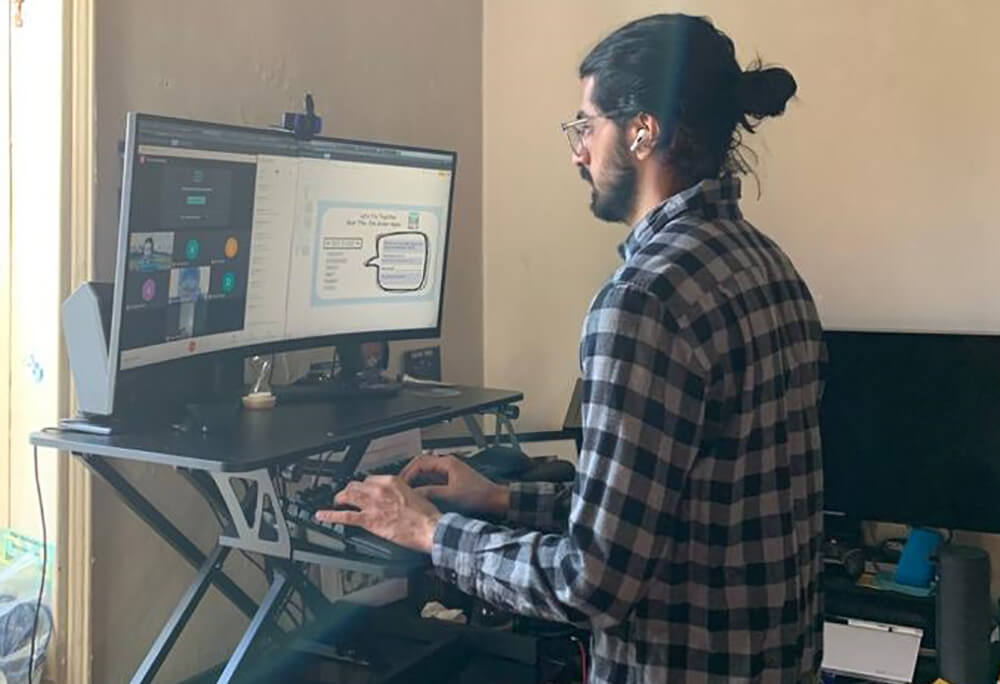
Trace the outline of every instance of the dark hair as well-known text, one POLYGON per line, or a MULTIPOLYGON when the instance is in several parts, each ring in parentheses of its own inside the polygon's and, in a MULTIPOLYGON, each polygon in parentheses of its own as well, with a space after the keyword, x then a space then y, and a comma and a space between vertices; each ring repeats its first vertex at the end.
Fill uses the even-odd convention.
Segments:
POLYGON ((689 184, 728 173, 745 173, 751 170, 742 153, 742 131, 752 133, 763 118, 781 115, 797 87, 791 73, 780 67, 764 68, 758 59, 745 71, 738 66, 732 40, 707 19, 679 14, 658 14, 631 22, 613 32, 594 47, 579 66, 579 77, 595 76, 593 102, 620 125, 642 111, 657 117, 661 132, 655 148, 683 181, 689 184))

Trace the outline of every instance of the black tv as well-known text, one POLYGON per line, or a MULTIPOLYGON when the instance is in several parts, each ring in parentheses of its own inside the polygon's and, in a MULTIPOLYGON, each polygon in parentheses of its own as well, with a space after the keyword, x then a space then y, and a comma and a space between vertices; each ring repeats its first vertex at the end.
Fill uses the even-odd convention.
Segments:
POLYGON ((859 520, 874 520, 937 528, 1000 532, 1000 379, 1000 335, 831 330, 826 335, 830 361, 825 370, 826 383, 821 408, 826 512, 859 520))

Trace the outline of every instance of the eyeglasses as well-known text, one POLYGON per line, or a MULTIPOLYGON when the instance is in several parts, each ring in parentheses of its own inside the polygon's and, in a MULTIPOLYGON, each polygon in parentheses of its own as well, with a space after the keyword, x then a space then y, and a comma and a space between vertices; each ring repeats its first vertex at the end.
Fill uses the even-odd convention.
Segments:
POLYGON ((577 155, 581 155, 586 145, 586 140, 592 132, 593 128, 592 121, 599 118, 609 118, 628 110, 622 109, 617 109, 605 113, 583 116, 571 121, 561 123, 560 126, 562 131, 566 134, 573 153, 577 155))

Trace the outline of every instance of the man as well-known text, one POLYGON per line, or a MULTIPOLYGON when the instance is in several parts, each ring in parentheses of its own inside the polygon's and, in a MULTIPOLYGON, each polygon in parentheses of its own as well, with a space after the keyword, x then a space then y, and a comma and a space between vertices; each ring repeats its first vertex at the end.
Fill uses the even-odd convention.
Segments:
POLYGON ((822 532, 822 475, 818 421, 822 329, 808 289, 780 248, 741 217, 737 173, 748 169, 739 152, 740 130, 751 133, 762 118, 780 114, 797 86, 785 69, 739 68, 731 41, 703 18, 659 14, 626 25, 600 42, 580 65, 584 101, 575 120, 565 125, 579 173, 592 185, 592 210, 597 217, 633 226, 620 251, 624 262, 595 297, 585 322, 581 344, 584 435, 577 476, 569 496, 554 485, 493 485, 453 458, 417 458, 398 478, 373 478, 347 487, 336 500, 359 510, 321 512, 321 518, 361 526, 404 545, 430 552, 436 569, 467 592, 514 612, 589 626, 593 632, 591 682, 795 682, 814 678, 821 658, 820 552, 822 532), (569 509, 557 533, 516 531, 454 513, 441 514, 425 496, 467 511, 503 514, 516 524, 536 528, 554 527, 561 508, 569 509), (415 490, 406 485, 433 476, 443 482, 415 490))
POLYGON ((142 253, 139 262, 138 270, 143 271, 151 271, 156 270, 155 253, 155 246, 152 237, 146 237, 142 246, 142 253))
POLYGON ((195 335, 199 320, 204 318, 204 312, 199 316, 199 308, 203 306, 202 301, 204 294, 201 283, 202 267, 188 267, 181 268, 179 277, 177 299, 180 303, 178 313, 178 328, 174 336, 178 338, 188 338, 195 335))

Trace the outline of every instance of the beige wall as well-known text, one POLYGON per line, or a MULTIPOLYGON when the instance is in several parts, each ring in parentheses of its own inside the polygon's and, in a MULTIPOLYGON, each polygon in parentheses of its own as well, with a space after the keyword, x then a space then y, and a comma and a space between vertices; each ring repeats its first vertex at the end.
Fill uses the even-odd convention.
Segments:
MULTIPOLYGON (((445 373, 455 381, 482 382, 481 108, 482 4, 444 0, 317 0, 277 3, 272 0, 217 0, 213 2, 141 0, 107 0, 96 7, 97 234, 94 248, 98 277, 110 278, 113 272, 120 164, 117 149, 127 109, 253 125, 274 124, 283 110, 300 109, 304 90, 313 91, 327 134, 457 149, 459 161, 444 322, 443 349, 445 373)), ((124 682, 193 573, 101 486, 94 492, 94 682, 124 682)), ((211 663, 233 645, 246 620, 213 592, 165 667, 159 681, 172 681, 211 663)), ((177 476, 158 468, 132 469, 144 490, 181 521, 206 549, 215 526, 209 514, 177 476)), ((253 571, 236 558, 242 578, 254 578, 253 571)))
POLYGON ((826 325, 1000 331, 1000 311, 994 294, 1000 287, 1000 231, 995 229, 995 185, 1000 173, 1000 138, 994 131, 1000 112, 1000 66, 992 30, 1000 20, 1000 4, 992 0, 848 1, 829 3, 770 0, 748 3, 727 0, 602 2, 506 0, 484 4, 484 229, 486 382, 526 391, 522 425, 550 429, 561 421, 577 366, 578 328, 593 292, 618 262, 614 247, 626 235, 625 227, 600 223, 589 214, 589 191, 570 164, 568 145, 556 126, 579 108, 578 63, 597 39, 627 20, 659 11, 684 11, 709 16, 735 40, 742 64, 757 55, 789 67, 800 84, 799 95, 784 118, 766 122, 753 142, 760 155, 761 199, 751 179, 745 182, 744 209, 751 220, 785 247, 815 292, 826 325))
MULTIPOLYGON (((593 292, 617 263, 615 248, 627 229, 597 222, 588 212, 589 191, 569 162, 568 145, 556 126, 578 109, 577 64, 597 39, 627 20, 659 11, 683 11, 710 16, 736 43, 742 64, 755 55, 788 66, 799 82, 799 96, 783 118, 766 122, 752 144, 760 154, 761 199, 752 180, 746 180, 743 207, 749 218, 783 245, 813 288, 826 326, 930 330, 999 331, 1000 231, 996 229, 995 194, 1000 171, 1000 138, 994 130, 1000 115, 1000 62, 995 53, 994 27, 1000 23, 1000 4, 993 0, 849 1, 829 3, 770 0, 748 3, 729 0, 601 2, 508 0, 484 3, 484 211, 486 382, 526 391, 521 428, 547 429, 560 425, 576 371, 579 326, 593 292)), ((1000 542, 997 537, 961 533, 958 542, 981 544, 994 552, 994 594, 1000 593, 1000 542)))

